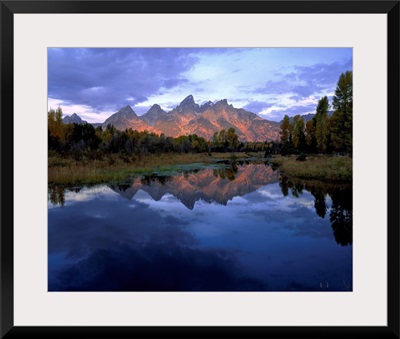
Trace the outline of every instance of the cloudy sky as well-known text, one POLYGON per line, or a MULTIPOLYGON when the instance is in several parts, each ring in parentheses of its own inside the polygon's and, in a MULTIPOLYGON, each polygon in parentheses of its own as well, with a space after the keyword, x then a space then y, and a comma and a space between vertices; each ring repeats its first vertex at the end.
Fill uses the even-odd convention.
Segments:
POLYGON ((339 77, 341 73, 352 69, 352 48, 148 48, 48 48, 48 109, 60 106, 66 115, 76 113, 89 122, 101 122, 125 105, 130 105, 138 115, 144 114, 152 105, 157 103, 166 111, 173 109, 187 96, 192 94, 196 103, 201 104, 210 100, 214 102, 223 99, 237 108, 243 108, 269 120, 280 121, 285 114, 292 115, 314 113, 318 100, 325 95, 331 100, 339 77))

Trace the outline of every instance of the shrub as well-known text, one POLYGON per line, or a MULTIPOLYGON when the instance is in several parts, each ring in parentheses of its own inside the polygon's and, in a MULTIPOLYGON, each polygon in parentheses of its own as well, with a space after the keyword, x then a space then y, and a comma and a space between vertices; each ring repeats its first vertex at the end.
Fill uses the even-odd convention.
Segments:
POLYGON ((298 161, 305 161, 307 156, 306 155, 305 153, 301 153, 296 159, 298 161))

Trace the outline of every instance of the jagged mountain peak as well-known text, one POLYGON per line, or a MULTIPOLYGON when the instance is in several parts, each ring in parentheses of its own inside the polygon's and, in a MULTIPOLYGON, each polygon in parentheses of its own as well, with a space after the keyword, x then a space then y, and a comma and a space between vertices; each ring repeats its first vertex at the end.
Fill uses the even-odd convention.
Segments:
POLYGON ((159 119, 166 114, 167 114, 158 104, 154 104, 147 112, 140 117, 142 120, 150 124, 150 125, 154 125, 157 121, 159 119))
POLYGON ((67 115, 62 119, 63 123, 67 124, 69 123, 84 124, 88 122, 86 121, 81 119, 79 115, 75 113, 74 113, 70 116, 67 115))
POLYGON ((233 105, 229 105, 227 99, 222 99, 215 103, 215 105, 227 106, 231 106, 233 105))
POLYGON ((156 104, 154 104, 149 110, 146 114, 150 112, 159 111, 161 111, 166 112, 164 111, 163 111, 160 105, 156 104))
POLYGON ((199 106, 199 105, 195 103, 193 96, 194 95, 190 95, 186 97, 176 108, 180 113, 194 112, 198 112, 200 107, 199 106))
POLYGON ((128 116, 135 115, 136 117, 136 114, 130 105, 127 105, 123 107, 116 112, 116 114, 120 115, 123 116, 121 115, 128 116))
POLYGON ((191 94, 187 96, 180 104, 180 105, 185 104, 195 104, 193 94, 192 96, 191 94))
POLYGON ((133 129, 141 130, 147 127, 139 118, 131 107, 128 105, 123 107, 116 112, 107 119, 105 121, 101 126, 106 127, 109 123, 118 129, 132 128, 133 129))
POLYGON ((214 103, 211 101, 207 101, 207 102, 201 105, 200 107, 200 111, 202 112, 214 106, 214 103))
POLYGON ((254 141, 277 140, 279 139, 280 128, 278 123, 266 120, 255 114, 247 111, 241 108, 236 108, 228 102, 226 98, 215 102, 207 101, 200 106, 194 102, 193 95, 189 95, 177 106, 169 112, 165 112, 158 104, 155 104, 144 114, 138 117, 130 106, 125 106, 106 120, 101 126, 105 127, 110 124, 121 130, 128 128, 140 131, 147 130, 158 134, 162 133, 167 136, 177 137, 183 135, 196 134, 209 140, 211 140, 215 132, 218 132, 224 129, 234 128, 241 141, 254 141))

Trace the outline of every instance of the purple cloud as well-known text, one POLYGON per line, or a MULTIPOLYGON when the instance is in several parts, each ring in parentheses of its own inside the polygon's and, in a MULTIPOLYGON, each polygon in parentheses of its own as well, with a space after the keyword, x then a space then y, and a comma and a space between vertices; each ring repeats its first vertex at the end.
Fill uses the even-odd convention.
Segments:
POLYGON ((263 110, 268 108, 274 106, 274 104, 268 103, 266 102, 254 101, 244 106, 243 109, 244 109, 250 112, 255 113, 257 114, 263 110))
POLYGON ((160 48, 137 49, 121 48, 114 49, 104 48, 91 48, 87 49, 77 48, 63 48, 61 49, 48 49, 48 56, 49 97, 58 98, 71 103, 77 103, 91 107, 96 111, 100 111, 104 109, 115 110, 132 102, 129 98, 134 98, 133 104, 145 101, 147 97, 156 94, 162 87, 171 88, 188 80, 180 78, 180 74, 188 70, 196 63, 197 59, 189 54, 185 50, 177 48, 170 49, 160 48))
POLYGON ((337 62, 330 64, 317 64, 310 66, 295 66, 293 72, 286 74, 282 80, 274 81, 271 80, 266 82, 264 86, 254 90, 255 92, 260 93, 278 94, 293 93, 294 95, 290 97, 295 100, 300 100, 316 94, 322 91, 334 91, 340 74, 348 70, 352 70, 352 60, 350 59, 345 62, 337 62))

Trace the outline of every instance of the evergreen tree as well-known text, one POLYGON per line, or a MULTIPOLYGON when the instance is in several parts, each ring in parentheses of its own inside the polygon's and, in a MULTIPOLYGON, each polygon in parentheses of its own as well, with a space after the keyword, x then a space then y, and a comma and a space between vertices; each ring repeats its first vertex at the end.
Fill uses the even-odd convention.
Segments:
POLYGON ((229 144, 229 147, 231 151, 236 150, 238 146, 238 136, 235 132, 235 129, 231 127, 231 128, 228 129, 227 136, 227 140, 229 144))
POLYGON ((315 117, 312 119, 315 119, 315 134, 317 149, 319 153, 325 153, 327 148, 328 132, 329 134, 328 127, 328 114, 329 104, 327 96, 325 96, 319 100, 317 108, 315 117))
POLYGON ((284 143, 288 142, 290 137, 290 121, 288 116, 286 114, 280 126, 281 130, 280 134, 281 136, 281 142, 284 143))
POLYGON ((315 151, 316 153, 316 138, 315 134, 316 128, 315 123, 315 119, 310 119, 312 120, 307 121, 306 126, 306 141, 308 152, 314 153, 315 151))
POLYGON ((290 125, 290 129, 292 136, 293 147, 297 150, 299 151, 303 151, 305 146, 305 132, 304 127, 305 129, 304 119, 299 116, 301 115, 295 115, 292 122, 290 125))
POLYGON ((353 102, 352 93, 352 71, 347 71, 341 74, 339 78, 333 99, 333 104, 334 112, 331 119, 331 138, 333 147, 336 151, 350 153, 352 152, 352 106, 353 102))

